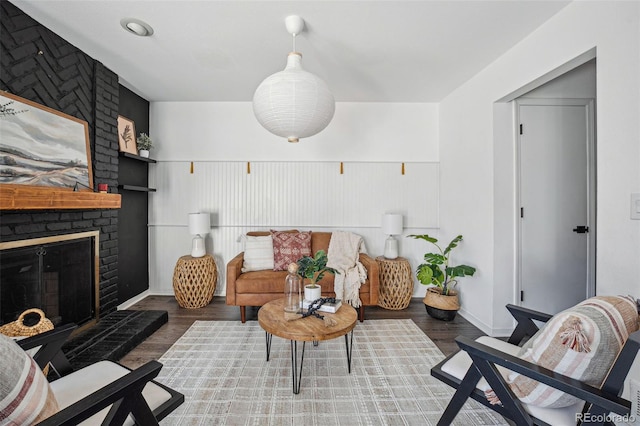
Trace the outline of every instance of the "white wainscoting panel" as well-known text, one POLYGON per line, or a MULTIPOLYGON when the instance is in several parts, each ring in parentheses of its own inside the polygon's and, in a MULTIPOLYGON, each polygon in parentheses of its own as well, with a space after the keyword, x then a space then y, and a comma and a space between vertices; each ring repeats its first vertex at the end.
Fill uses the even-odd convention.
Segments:
POLYGON ((343 164, 344 173, 340 175, 340 162, 253 162, 249 164, 244 162, 194 162, 191 174, 189 162, 159 162, 150 168, 150 185, 159 190, 150 197, 150 225, 185 225, 189 212, 204 211, 212 213, 212 226, 314 226, 347 227, 380 227, 382 213, 394 212, 403 214, 405 227, 438 228, 439 163, 406 163, 404 176, 401 163, 365 163, 347 162, 343 164))
MULTIPOLYGON (((173 294, 172 283, 173 269, 179 257, 190 253, 192 236, 187 232, 188 212, 211 212, 212 231, 206 238, 207 252, 214 255, 219 273, 215 295, 225 295, 225 264, 243 249, 240 236, 251 230, 292 229, 323 231, 342 230, 353 232, 363 236, 369 253, 374 256, 382 253, 385 236, 380 228, 382 214, 386 212, 402 213, 404 217, 405 234, 433 232, 426 229, 438 228, 439 163, 406 163, 404 176, 401 163, 376 163, 344 162, 342 175, 339 162, 251 162, 249 174, 247 162, 194 162, 192 174, 190 162, 159 162, 150 167, 150 186, 158 189, 149 195, 150 293, 155 294, 173 294)), ((421 260, 425 248, 399 235, 401 256, 408 257, 414 267, 415 262, 421 260)))

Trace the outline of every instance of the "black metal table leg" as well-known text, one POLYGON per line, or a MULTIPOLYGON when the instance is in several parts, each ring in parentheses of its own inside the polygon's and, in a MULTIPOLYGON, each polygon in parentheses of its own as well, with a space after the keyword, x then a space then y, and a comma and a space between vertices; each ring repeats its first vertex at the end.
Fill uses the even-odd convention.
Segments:
POLYGON ((350 375, 351 371, 351 363, 353 347, 353 330, 351 330, 350 335, 350 339, 348 334, 345 334, 345 341, 347 357, 348 367, 348 372, 350 375))
POLYGON ((293 393, 298 395, 300 391, 300 387, 302 372, 306 342, 304 340, 303 343, 302 351, 299 368, 297 361, 298 361, 297 350, 297 341, 291 339, 291 353, 292 369, 292 373, 293 393))
POLYGON ((267 332, 265 332, 266 346, 266 360, 268 363, 270 356, 270 352, 272 339, 273 335, 267 332))

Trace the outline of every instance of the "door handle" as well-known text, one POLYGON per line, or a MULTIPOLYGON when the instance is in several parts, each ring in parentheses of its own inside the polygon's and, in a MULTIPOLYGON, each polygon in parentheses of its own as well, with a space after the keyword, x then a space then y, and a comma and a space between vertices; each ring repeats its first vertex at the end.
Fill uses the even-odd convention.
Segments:
POLYGON ((588 233, 589 231, 589 227, 587 226, 578 226, 572 230, 572 231, 580 234, 584 233, 588 233))

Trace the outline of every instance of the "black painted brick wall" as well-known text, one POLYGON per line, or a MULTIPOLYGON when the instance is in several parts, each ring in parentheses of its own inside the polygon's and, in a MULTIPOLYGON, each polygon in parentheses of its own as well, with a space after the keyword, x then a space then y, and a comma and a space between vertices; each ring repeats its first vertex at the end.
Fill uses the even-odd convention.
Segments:
MULTIPOLYGON (((118 169, 118 154, 117 123, 119 100, 118 76, 103 65, 43 26, 7 1, 0 1, 0 89, 14 94, 84 120, 88 122, 94 182, 94 188, 99 183, 107 183, 112 192, 117 191, 118 169)), ((115 310, 118 303, 118 209, 81 211, 75 210, 41 211, 0 211, 0 240, 7 241, 100 229, 100 317, 115 310)))

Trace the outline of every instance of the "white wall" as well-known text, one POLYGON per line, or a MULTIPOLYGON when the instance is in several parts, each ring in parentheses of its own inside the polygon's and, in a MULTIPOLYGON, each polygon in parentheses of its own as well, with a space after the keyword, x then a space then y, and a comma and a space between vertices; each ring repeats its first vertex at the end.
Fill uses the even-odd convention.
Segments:
POLYGON ((430 162, 439 160, 438 104, 404 103, 337 103, 334 118, 327 128, 318 134, 294 144, 269 133, 259 125, 253 114, 251 102, 152 102, 150 106, 150 134, 158 144, 153 153, 156 160, 189 161, 203 160, 222 161, 363 161, 404 162, 413 161, 430 162))
MULTIPOLYGON (((150 105, 150 134, 157 142, 152 155, 159 163, 150 167, 150 185, 159 192, 150 194, 150 293, 155 294, 172 294, 171 274, 178 257, 189 252, 191 239, 186 230, 187 211, 205 211, 213 214, 212 232, 207 239, 208 252, 214 254, 220 274, 216 295, 225 295, 224 266, 242 247, 236 240, 239 235, 254 229, 286 229, 293 226, 303 230, 346 230, 363 235, 370 255, 382 255, 385 237, 379 227, 381 213, 390 211, 403 213, 407 227, 404 234, 425 233, 437 235, 439 187, 438 104, 422 104, 338 103, 333 121, 322 133, 294 144, 270 134, 257 123, 250 102, 216 103, 155 102, 150 105), (317 199, 308 206, 323 209, 302 215, 299 208, 286 210, 292 203, 279 185, 287 185, 290 191, 300 192, 300 204, 309 193, 317 199), (364 212, 356 219, 339 208, 325 208, 352 198, 364 212), (321 187, 302 190, 312 186, 307 174, 313 174, 321 187), (344 161, 344 175, 339 175, 339 163, 344 161), (247 162, 251 162, 251 175, 246 174, 247 162), (194 161, 194 173, 190 174, 190 164, 194 161), (401 175, 403 161, 406 175, 401 175), (287 218, 296 223, 285 223, 287 218)), ((400 255, 408 258, 414 269, 427 249, 424 243, 400 236, 400 255)), ((418 284, 414 287, 416 295, 424 295, 425 287, 418 284)))
POLYGON ((579 66, 557 78, 522 95, 523 98, 563 99, 572 98, 595 99, 597 95, 596 78, 597 73, 596 60, 594 59, 579 66))
POLYGON ((476 282, 463 284, 463 306, 469 316, 476 319, 488 331, 501 329, 509 324, 508 315, 492 316, 494 312, 504 312, 502 305, 504 293, 512 294, 513 282, 503 277, 497 282, 495 269, 513 267, 494 254, 503 247, 493 247, 494 231, 499 233, 500 223, 494 223, 494 217, 509 217, 513 212, 503 212, 514 206, 504 206, 499 199, 494 199, 494 174, 513 167, 513 158, 501 159, 510 163, 494 164, 494 155, 500 159, 494 143, 494 103, 504 97, 592 48, 597 48, 598 150, 598 220, 597 294, 639 293, 640 257, 639 222, 629 220, 629 193, 640 191, 639 98, 639 26, 640 4, 635 2, 573 2, 515 47, 445 99, 440 105, 441 167, 441 234, 460 232, 467 238, 463 253, 465 259, 473 259, 480 267, 476 282), (474 221, 467 220, 469 200, 482 200, 474 204, 474 221), (465 121, 465 126, 460 125, 461 116, 465 121))
MULTIPOLYGON (((495 104, 502 98, 595 47, 597 54, 597 189, 598 199, 597 222, 597 294, 632 294, 640 298, 640 222, 630 220, 630 193, 640 191, 640 2, 599 2, 573 2, 512 49, 445 99, 440 105, 441 207, 441 233, 447 235, 459 232, 465 235, 465 244, 460 253, 461 260, 473 260, 479 267, 477 276, 462 283, 462 314, 489 333, 502 333, 510 327, 511 322, 503 306, 505 302, 515 302, 513 276, 508 271, 513 271, 514 240, 508 236, 513 234, 515 206, 504 199, 514 195, 513 156, 503 154, 511 148, 495 144, 514 129, 494 128, 495 119, 509 114, 504 104, 495 104)), ((633 375, 640 379, 640 368, 636 366, 633 375)))

